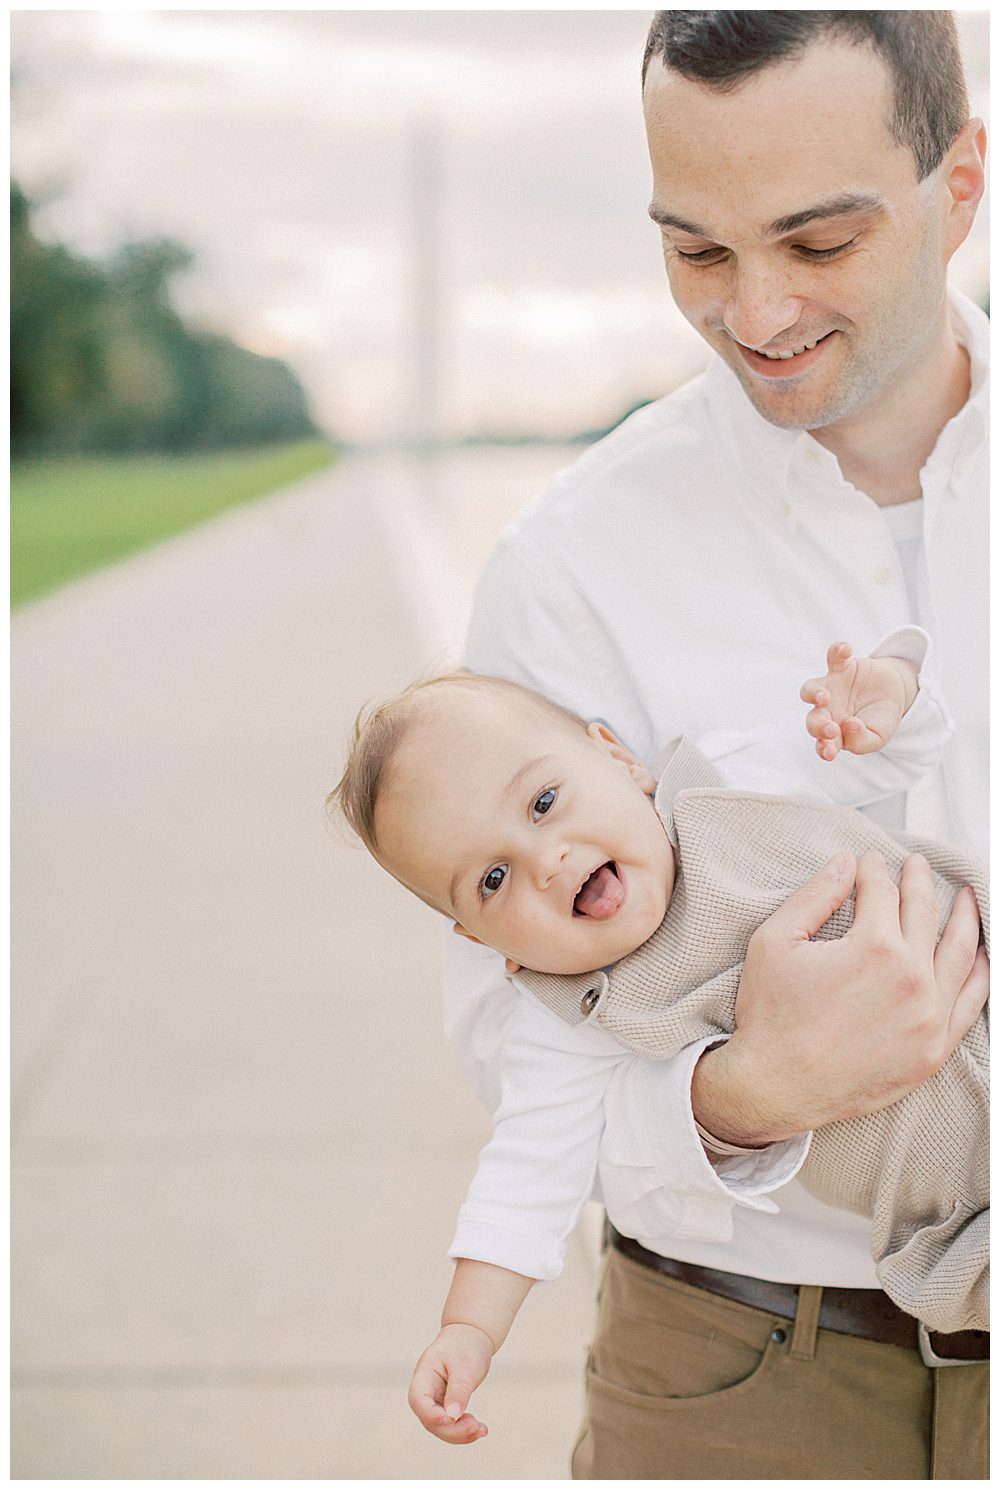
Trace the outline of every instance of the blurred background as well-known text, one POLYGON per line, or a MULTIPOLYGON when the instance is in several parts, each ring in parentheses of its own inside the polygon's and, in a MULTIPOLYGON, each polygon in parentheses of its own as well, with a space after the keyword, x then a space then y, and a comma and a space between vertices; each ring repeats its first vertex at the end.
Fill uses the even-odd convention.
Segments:
MULTIPOLYGON (((567 1478, 596 1273, 594 1216, 580 1229, 564 1279, 535 1290, 480 1396, 491 1437, 468 1449, 445 1448, 425 1434, 404 1404, 412 1362, 432 1335, 450 1270, 443 1253, 487 1123, 454 1067, 440 1031, 437 921, 323 820, 356 709, 429 668, 457 662, 475 576, 501 527, 582 446, 701 369, 706 351, 669 301, 649 199, 637 77, 650 11, 130 11, 12 12, 13 1021, 13 1475, 23 1478, 567 1478)), ((958 12, 975 113, 986 114, 988 13, 958 12)), ((953 282, 987 304, 987 209, 954 263, 953 282)))

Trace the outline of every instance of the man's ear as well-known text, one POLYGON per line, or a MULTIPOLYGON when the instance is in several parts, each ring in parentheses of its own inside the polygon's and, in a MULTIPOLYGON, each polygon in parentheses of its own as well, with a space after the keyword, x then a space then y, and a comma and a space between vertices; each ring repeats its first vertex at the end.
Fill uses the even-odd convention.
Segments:
POLYGON ((984 166, 986 151, 986 134, 982 119, 974 118, 967 122, 950 146, 943 163, 943 181, 948 193, 948 210, 945 240, 946 251, 949 259, 966 238, 972 226, 985 187, 984 166))
POLYGON ((632 778, 647 796, 653 794, 656 788, 655 779, 642 761, 605 725, 598 720, 587 725, 587 734, 597 747, 625 766, 632 778))
MULTIPOLYGON (((479 945, 487 945, 477 937, 471 933, 459 923, 455 922, 452 928, 453 932, 479 945)), ((510 958, 505 959, 505 969, 508 974, 513 975, 520 971, 522 965, 510 958)))

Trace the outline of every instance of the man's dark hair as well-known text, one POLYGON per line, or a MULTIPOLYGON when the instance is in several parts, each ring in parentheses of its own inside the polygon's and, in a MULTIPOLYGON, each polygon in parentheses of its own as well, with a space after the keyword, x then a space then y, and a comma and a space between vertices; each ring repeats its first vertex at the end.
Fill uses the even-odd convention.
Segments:
POLYGON ((887 124, 894 141, 912 151, 921 181, 939 165, 947 150, 970 116, 955 19, 950 11, 832 11, 810 10, 756 11, 668 10, 655 12, 647 41, 642 70, 643 84, 650 61, 657 58, 668 68, 723 93, 734 89, 755 72, 781 61, 797 59, 817 39, 839 40, 870 47, 884 62, 893 83, 892 112, 887 124))

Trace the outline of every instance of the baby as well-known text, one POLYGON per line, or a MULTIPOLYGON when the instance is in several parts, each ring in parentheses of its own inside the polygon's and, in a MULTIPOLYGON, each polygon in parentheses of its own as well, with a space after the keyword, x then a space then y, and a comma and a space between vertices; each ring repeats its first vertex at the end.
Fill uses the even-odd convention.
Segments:
MULTIPOLYGON (((359 723, 347 770, 332 796, 378 861, 412 892, 453 921, 455 931, 503 953, 509 975, 569 1023, 587 1019, 601 1023, 626 1049, 665 1059, 707 1033, 730 1031, 745 946, 755 928, 837 850, 880 851, 897 873, 907 852, 858 813, 834 806, 725 790, 707 761, 686 741, 673 751, 660 782, 603 723, 585 723, 542 696, 508 681, 460 673, 415 686, 359 723)), ((986 1328, 984 1243, 985 1023, 981 1018, 940 1074, 887 1112, 818 1130, 802 1178, 823 1198, 872 1215, 881 1282, 900 1305, 938 1329, 986 1328), (915 1167, 904 1163, 910 1136, 934 1128, 925 1105, 930 1087, 949 1124, 943 1141, 915 1167), (912 1167, 922 1172, 916 1195, 912 1167)), ((533 1163, 562 1174, 569 1195, 557 1224, 547 1210, 535 1228, 569 1233, 592 1187, 600 1125, 582 1143, 580 1125, 570 1123, 562 1156, 548 1124, 541 1144, 536 1131, 546 1092, 499 1126, 483 1155, 455 1248, 456 1268, 439 1335, 417 1363, 410 1403, 425 1427, 452 1442, 472 1442, 487 1431, 466 1408, 535 1279, 555 1275, 544 1263, 533 1266, 505 1246, 503 1215, 531 1205, 533 1163)), ((809 731, 823 760, 832 760, 842 748, 861 755, 888 745, 919 694, 916 667, 901 657, 856 658, 839 643, 828 651, 828 673, 803 685, 809 731)), ((934 865, 943 922, 957 888, 976 874, 936 844, 919 845, 934 865)), ((820 936, 844 935, 853 914, 845 905, 820 936)))

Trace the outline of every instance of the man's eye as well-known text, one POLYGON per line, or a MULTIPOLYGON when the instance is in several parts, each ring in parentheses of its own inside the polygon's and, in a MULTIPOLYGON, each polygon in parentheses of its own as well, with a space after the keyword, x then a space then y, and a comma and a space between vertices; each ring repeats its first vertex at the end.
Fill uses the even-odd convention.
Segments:
POLYGON ((714 262, 722 257, 727 251, 719 245, 714 245, 699 251, 685 251, 675 247, 675 251, 679 257, 688 262, 695 263, 705 263, 714 262))
POLYGON ((806 245, 799 245, 797 251, 806 258, 814 261, 832 258, 843 253, 855 245, 858 239, 854 238, 836 246, 823 249, 810 247, 806 245))
POLYGON ((488 898, 496 893, 501 887, 509 871, 509 865, 503 864, 492 867, 483 878, 480 889, 480 893, 483 898, 488 898))
POLYGON ((555 789, 548 789, 535 800, 533 805, 532 814, 535 819, 545 815, 551 808, 555 802, 557 793, 555 789))

